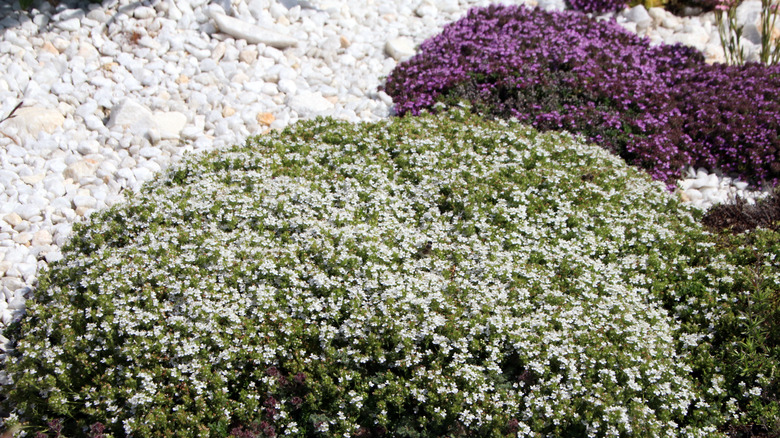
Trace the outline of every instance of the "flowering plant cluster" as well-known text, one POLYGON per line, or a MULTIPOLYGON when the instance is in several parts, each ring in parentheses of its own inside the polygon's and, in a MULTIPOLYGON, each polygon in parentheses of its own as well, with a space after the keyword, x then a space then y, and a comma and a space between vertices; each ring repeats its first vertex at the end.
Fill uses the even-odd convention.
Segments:
POLYGON ((702 55, 693 49, 679 45, 651 47, 648 39, 636 36, 613 22, 597 22, 580 13, 570 11, 550 12, 518 6, 492 6, 472 9, 464 18, 445 27, 442 33, 424 42, 416 56, 398 66, 387 78, 385 89, 395 100, 397 114, 416 113, 438 102, 454 104, 466 98, 484 113, 507 118, 512 117, 543 130, 567 130, 578 133, 646 170, 655 178, 666 182, 671 189, 685 166, 717 168, 759 185, 766 183, 776 184, 780 176, 780 67, 756 68, 704 64, 702 55))
POLYGON ((626 0, 567 0, 567 3, 570 8, 575 10, 587 13, 600 13, 620 10, 626 7, 627 3, 626 0))
MULTIPOLYGON (((604 150, 566 134, 540 132, 515 122, 487 122, 461 109, 444 113, 358 126, 321 119, 177 165, 121 205, 95 215, 77 230, 64 252, 67 256, 43 277, 26 317, 9 331, 17 347, 5 370, 15 382, 8 395, 16 422, 41 436, 232 436, 236 437, 313 436, 716 436, 723 421, 759 421, 747 415, 763 407, 761 420, 771 419, 772 361, 753 364, 751 357, 728 357, 743 328, 728 304, 755 286, 741 280, 754 264, 730 258, 697 223, 698 218, 647 177, 604 150), (732 331, 722 331, 723 322, 734 325, 732 331)), ((780 290, 779 266, 766 245, 739 241, 744 250, 761 257, 762 290, 780 290)))

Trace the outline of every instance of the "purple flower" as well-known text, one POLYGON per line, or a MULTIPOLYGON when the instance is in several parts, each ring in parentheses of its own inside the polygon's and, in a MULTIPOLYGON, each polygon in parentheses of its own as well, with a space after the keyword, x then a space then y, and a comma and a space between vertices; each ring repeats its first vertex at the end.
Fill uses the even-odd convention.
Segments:
POLYGON ((588 139, 617 154, 672 187, 684 167, 694 165, 736 173, 740 178, 760 184, 776 183, 780 175, 776 170, 779 159, 778 118, 780 106, 780 69, 754 66, 742 68, 705 64, 702 55, 693 49, 680 45, 651 47, 648 39, 639 37, 623 29, 613 21, 597 22, 576 11, 550 12, 518 6, 495 6, 471 9, 464 18, 445 27, 441 34, 422 42, 420 53, 398 66, 389 76, 384 89, 394 100, 397 114, 417 114, 439 102, 452 105, 465 98, 477 109, 497 117, 514 117, 541 130, 567 130, 585 135, 588 139))

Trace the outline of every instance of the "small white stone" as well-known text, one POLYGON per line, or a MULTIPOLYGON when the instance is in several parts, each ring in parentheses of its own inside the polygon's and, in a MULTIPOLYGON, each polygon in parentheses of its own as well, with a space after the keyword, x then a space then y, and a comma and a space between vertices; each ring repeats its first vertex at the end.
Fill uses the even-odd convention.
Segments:
POLYGON ((150 160, 148 160, 141 163, 142 166, 149 170, 153 173, 159 172, 161 169, 160 165, 155 162, 156 161, 150 160))
POLYGON ((744 190, 748 187, 748 183, 742 181, 738 181, 734 183, 734 185, 737 189, 738 190, 744 190))
POLYGON ((566 4, 564 0, 538 0, 537 7, 546 11, 561 11, 566 9, 566 4))
POLYGON ((18 233, 13 236, 13 241, 19 244, 25 245, 26 244, 30 242, 33 236, 31 233, 25 232, 21 232, 23 233, 18 233))
POLYGON ((95 140, 86 140, 79 143, 76 149, 81 155, 85 155, 97 154, 100 150, 100 144, 95 140))
POLYGON ((436 7, 441 11, 447 13, 453 14, 460 11, 460 7, 457 0, 438 0, 436 3, 436 7))
POLYGON ((133 9, 133 16, 137 19, 147 19, 155 17, 156 13, 154 9, 150 7, 144 6, 139 6, 133 9))
POLYGON ((63 196, 66 192, 63 182, 61 177, 56 175, 52 175, 44 179, 44 187, 47 193, 54 197, 59 197, 63 196))
POLYGON ((39 174, 35 174, 21 177, 21 180, 27 184, 32 185, 34 185, 43 180, 45 176, 45 174, 41 173, 39 174))
POLYGON ((222 59, 226 52, 227 48, 226 44, 224 42, 220 42, 214 49, 211 55, 211 59, 215 61, 218 61, 222 59))
POLYGON ((53 240, 52 236, 49 230, 43 229, 34 233, 32 240, 32 246, 43 246, 50 245, 53 240))
POLYGON ((7 326, 10 325, 13 320, 13 315, 10 309, 6 309, 2 311, 2 315, 0 319, 3 324, 7 326))
MULTIPOLYGON (((30 228, 31 224, 29 220, 24 220, 16 226, 13 229, 19 233, 28 231, 30 228)), ((30 220, 34 218, 39 218, 41 217, 37 215, 31 217, 30 220)))
POLYGON ((183 113, 175 111, 169 112, 155 112, 154 117, 161 140, 162 139, 177 139, 180 137, 182 129, 184 128, 187 122, 187 117, 183 113))
POLYGON ((68 166, 63 173, 63 177, 70 178, 74 181, 78 181, 84 177, 94 175, 99 164, 97 161, 90 159, 84 159, 76 162, 68 166))
POLYGON ((152 171, 144 167, 140 167, 138 168, 132 169, 132 173, 134 174, 136 181, 141 182, 145 182, 151 179, 153 175, 152 171))
POLYGON ((287 79, 280 79, 277 85, 279 90, 280 91, 289 95, 295 94, 297 90, 297 86, 295 82, 291 80, 287 79))
POLYGON ((708 175, 703 177, 700 176, 695 179, 691 185, 692 188, 697 190, 701 188, 706 186, 708 182, 708 175))
POLYGON ((158 128, 156 126, 148 129, 145 134, 144 138, 148 140, 150 144, 156 144, 161 141, 161 136, 158 128))
POLYGON ((54 263, 62 259, 63 257, 62 253, 58 250, 54 250, 56 251, 51 251, 45 254, 45 258, 48 263, 54 263))
POLYGON ((682 23, 680 19, 673 15, 671 15, 665 18, 664 18, 662 22, 662 26, 669 29, 678 30, 682 27, 682 23))
POLYGON ((695 180, 693 179, 686 179, 678 181, 678 186, 680 190, 684 191, 690 188, 695 180))
POLYGON ((691 188, 692 189, 689 189, 684 192, 688 197, 691 201, 701 200, 703 197, 702 193, 699 190, 691 188))
POLYGON ((52 133, 64 124, 65 118, 57 110, 38 107, 19 108, 11 119, 7 119, 4 123, 4 129, 11 128, 15 128, 19 134, 25 134, 37 139, 39 132, 52 133))
POLYGON ((106 127, 101 119, 94 115, 91 114, 84 117, 85 126, 89 129, 93 131, 99 131, 106 127))
POLYGON ((23 220, 20 215, 14 212, 7 214, 3 217, 4 221, 13 227, 15 227, 19 225, 23 220))
POLYGON ((652 7, 647 10, 648 15, 656 22, 661 23, 665 19, 667 15, 666 10, 662 7, 652 7))
POLYGON ((706 33, 703 28, 693 28, 691 33, 675 33, 665 42, 668 44, 680 43, 697 49, 704 52, 706 46, 709 41, 709 34, 706 33))
POLYGON ((85 207, 77 207, 75 210, 76 215, 80 217, 88 217, 91 213, 95 211, 93 208, 85 207))
POLYGON ((718 195, 719 191, 717 188, 713 187, 704 187, 699 190, 702 195, 704 201, 705 200, 710 200, 714 197, 718 195))
POLYGON ((245 39, 248 43, 257 44, 262 43, 268 46, 280 49, 297 46, 298 42, 295 38, 289 36, 282 33, 280 29, 276 30, 262 27, 240 20, 212 10, 211 17, 219 30, 237 39, 245 39))
POLYGON ((333 108, 334 104, 325 98, 319 93, 313 93, 308 91, 304 91, 288 99, 288 106, 297 113, 301 117, 312 117, 323 114, 333 108))
POLYGON ((415 10, 415 14, 420 17, 431 16, 435 16, 438 12, 436 5, 430 0, 423 0, 417 7, 415 10))
POLYGON ((651 25, 652 19, 648 12, 644 6, 640 4, 628 10, 625 14, 626 19, 635 23, 640 27, 651 25))
POLYGON ((622 26, 622 27, 630 32, 635 33, 637 33, 637 24, 633 22, 629 21, 627 21, 619 24, 622 26))
POLYGON ((160 156, 162 152, 161 152, 159 148, 148 146, 149 147, 144 147, 140 149, 139 154, 143 157, 149 159, 154 158, 160 156))
POLYGON ((97 202, 92 196, 77 195, 73 199, 73 205, 77 208, 81 207, 90 208, 94 208, 97 202))
POLYGON ((23 296, 20 296, 15 294, 15 295, 12 299, 8 301, 8 309, 15 310, 21 310, 23 309, 27 306, 25 305, 26 301, 23 296))
POLYGON ((112 106, 110 117, 106 127, 111 129, 115 126, 122 126, 131 128, 133 131, 144 135, 148 129, 155 126, 154 115, 144 106, 132 99, 127 98, 113 107, 112 106))
POLYGON ((72 32, 76 32, 81 28, 81 24, 79 18, 73 18, 68 20, 60 21, 55 23, 55 27, 59 28, 59 29, 72 32))
POLYGON ((411 39, 404 37, 399 37, 387 41, 385 47, 385 52, 397 61, 401 61, 414 55, 415 53, 415 48, 414 43, 411 39))
POLYGON ((87 13, 86 17, 89 19, 102 23, 106 22, 108 20, 108 16, 106 14, 102 9, 98 8, 92 10, 87 13))
POLYGON ((40 208, 34 205, 30 204, 23 204, 14 209, 14 212, 18 214, 21 218, 26 221, 30 219, 31 217, 36 216, 40 214, 40 208))
POLYGON ((258 51, 253 48, 248 48, 239 52, 239 60, 247 64, 253 64, 257 59, 258 55, 258 51))

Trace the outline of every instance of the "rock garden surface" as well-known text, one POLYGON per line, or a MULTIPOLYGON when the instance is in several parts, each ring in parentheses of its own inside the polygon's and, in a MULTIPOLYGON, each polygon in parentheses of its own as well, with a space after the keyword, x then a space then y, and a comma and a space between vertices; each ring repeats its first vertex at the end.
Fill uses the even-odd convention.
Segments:
MULTIPOLYGON (((727 398, 717 388, 725 381, 738 386, 738 377, 721 375, 705 358, 716 356, 701 318, 712 318, 711 329, 731 314, 714 304, 731 298, 719 284, 747 282, 736 273, 754 260, 721 259, 696 223, 702 210, 737 195, 759 197, 758 188, 712 168, 692 168, 667 184, 680 187, 672 194, 597 147, 569 137, 546 137, 532 129, 515 139, 503 122, 481 122, 455 110, 438 118, 385 122, 405 110, 381 87, 399 64, 421 51, 420 44, 485 1, 392 2, 173 0, 135 2, 120 0, 96 4, 40 2, 31 13, 7 4, 0 7, 0 197, 0 322, 26 332, 28 354, 0 376, 15 388, 11 398, 28 414, 42 408, 51 421, 36 420, 44 429, 154 436, 156 425, 198 436, 254 436, 330 434, 437 436, 478 431, 484 434, 569 433, 707 436, 717 432, 723 413, 744 402, 727 398), (510 162, 520 170, 549 169, 517 181, 514 193, 497 189, 510 162), (674 269, 648 254, 651 240, 676 254, 674 269), (408 146, 427 130, 437 135, 410 150, 388 151, 388 137, 408 146), (468 145, 479 133, 494 140, 455 152, 445 139, 461 138, 468 145), (331 120, 298 127, 296 122, 321 116, 349 122, 378 122, 360 129, 331 120), (564 219, 569 235, 545 235, 542 229, 564 219), (200 341, 236 325, 245 334, 200 341), (49 265, 60 266, 42 279, 44 294, 27 307, 49 265), (335 358, 335 368, 322 367, 306 353, 335 358), (695 295, 689 274, 707 273, 695 295), (448 122, 453 119, 474 126, 468 136, 448 122), (455 199, 471 183, 479 197, 455 199), (681 284, 655 276, 670 268, 681 284), (229 371, 254 360, 258 365, 236 374, 229 371), (577 170, 556 169, 552 155, 577 170), (245 351, 230 343, 237 338, 254 347, 245 351), (714 394, 708 400, 700 393, 703 380, 714 394), (244 259, 253 260, 240 273, 232 269, 244 259), (211 153, 202 164, 186 155, 211 153), (627 222, 609 230, 605 219, 627 222), (557 292, 578 289, 577 300, 557 292), (394 178, 383 164, 403 170, 394 178), (702 249, 687 253, 680 241, 702 249), (603 198, 604 209, 586 203, 603 198), (497 368, 511 375, 497 380, 497 368), (525 271, 522 277, 500 266, 525 271), (174 368, 154 368, 161 360, 174 368)), ((678 42, 697 51, 708 64, 724 61, 713 13, 678 17, 659 8, 636 7, 591 18, 609 20, 647 39, 649 47, 678 42)), ((758 2, 745 2, 739 9, 751 60, 756 58, 758 2)), ((755 376, 743 379, 745 397, 760 398, 767 381, 755 376)), ((759 254, 756 266, 773 266, 770 250, 751 240, 742 246, 759 254)), ((524 4, 548 11, 566 9, 563 1, 532 1, 524 4)), ((768 271, 756 289, 780 287, 776 271, 768 271)), ((14 355, 13 343, 2 337, 3 351, 14 355)))

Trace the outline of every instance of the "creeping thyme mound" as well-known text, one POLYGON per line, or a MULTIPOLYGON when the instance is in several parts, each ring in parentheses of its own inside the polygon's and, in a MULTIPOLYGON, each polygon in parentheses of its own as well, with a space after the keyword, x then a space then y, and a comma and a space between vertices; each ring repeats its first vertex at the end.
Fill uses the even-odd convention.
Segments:
MULTIPOLYGON (((15 383, 9 394, 16 419, 32 432, 59 430, 66 436, 81 436, 100 429, 118 436, 416 436, 618 436, 713 436, 724 417, 730 377, 718 372, 718 351, 707 346, 724 311, 720 275, 739 279, 740 271, 710 251, 694 218, 656 183, 602 149, 565 134, 541 133, 517 123, 483 121, 461 110, 441 114, 358 126, 320 119, 176 166, 121 205, 93 216, 90 224, 78 228, 61 261, 43 278, 24 320, 9 333, 18 343, 7 370, 15 383)), ((731 412, 760 399, 762 388, 743 374, 739 399, 731 399, 731 412)))
POLYGON ((505 118, 514 117, 543 130, 567 130, 585 135, 588 139, 623 157, 630 163, 644 168, 655 178, 665 182, 672 188, 682 169, 690 165, 721 170, 756 184, 776 184, 780 176, 780 67, 707 65, 695 49, 680 45, 651 47, 649 38, 641 38, 611 21, 596 21, 576 11, 550 12, 518 6, 492 6, 472 9, 465 17, 445 27, 442 33, 423 42, 418 55, 398 65, 387 78, 385 89, 394 100, 397 113, 416 113, 441 101, 450 104, 465 99, 488 114, 505 118))

